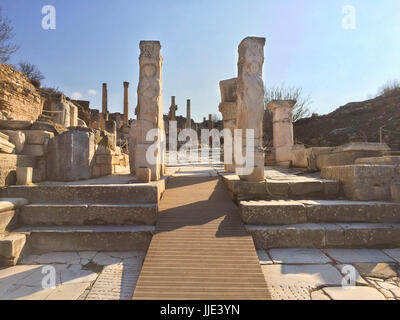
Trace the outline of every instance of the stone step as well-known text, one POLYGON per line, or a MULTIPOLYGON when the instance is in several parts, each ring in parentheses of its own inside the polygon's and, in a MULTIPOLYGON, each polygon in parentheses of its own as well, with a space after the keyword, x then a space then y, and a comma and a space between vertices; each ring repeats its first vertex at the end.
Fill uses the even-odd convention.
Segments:
POLYGON ((152 204, 75 204, 64 203, 66 204, 34 203, 26 206, 22 208, 19 218, 21 224, 27 226, 57 226, 110 225, 155 225, 157 219, 158 207, 156 203, 152 204))
POLYGON ((302 247, 300 248, 396 248, 400 247, 400 224, 382 224, 360 223, 349 223, 327 224, 322 223, 318 224, 301 224, 273 226, 264 226, 246 225, 248 231, 253 237, 256 248, 261 249, 302 247))
POLYGON ((64 185, 50 184, 48 185, 20 186, 12 186, 6 189, 0 191, 1 197, 21 197, 27 199, 33 203, 101 203, 116 204, 123 203, 127 204, 158 203, 158 187, 154 184, 120 184, 114 185, 110 184, 100 185, 64 185))
POLYGON ((347 222, 354 223, 400 223, 400 203, 384 202, 335 201, 317 200, 301 200, 297 201, 291 200, 272 200, 270 201, 244 201, 240 202, 240 215, 245 224, 254 225, 277 225, 326 222, 329 223, 347 222))
POLYGON ((340 189, 339 181, 335 180, 327 180, 311 177, 305 177, 297 176, 287 177, 283 174, 272 179, 268 178, 261 182, 252 182, 240 180, 240 179, 236 174, 220 174, 226 186, 233 196, 233 200, 258 200, 262 199, 266 200, 273 199, 337 199, 339 195, 340 189))
POLYGON ((18 212, 19 208, 29 203, 26 199, 18 198, 0 198, 0 233, 11 228, 17 224, 18 218, 18 212))
POLYGON ((78 226, 68 227, 51 226, 47 227, 23 227, 14 231, 27 235, 27 246, 29 250, 38 250, 47 252, 70 251, 120 251, 143 250, 147 250, 153 235, 155 227, 151 226, 78 226))
POLYGON ((16 265, 21 254, 25 246, 26 240, 26 234, 11 233, 9 234, 0 234, 0 267, 8 266, 12 266, 16 265))

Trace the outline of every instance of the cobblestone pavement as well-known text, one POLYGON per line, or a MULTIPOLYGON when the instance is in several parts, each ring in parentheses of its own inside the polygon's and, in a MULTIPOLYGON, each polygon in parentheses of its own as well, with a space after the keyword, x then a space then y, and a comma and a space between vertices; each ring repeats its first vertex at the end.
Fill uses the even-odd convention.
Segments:
POLYGON ((273 300, 400 300, 400 279, 399 275, 400 265, 400 249, 381 250, 359 249, 331 249, 327 250, 309 249, 273 249, 269 250, 258 250, 259 260, 273 300))
POLYGON ((133 295, 145 255, 145 251, 135 251, 131 252, 67 252, 49 253, 29 256, 22 260, 20 264, 14 267, 0 269, 0 300, 103 300, 130 300, 133 295))

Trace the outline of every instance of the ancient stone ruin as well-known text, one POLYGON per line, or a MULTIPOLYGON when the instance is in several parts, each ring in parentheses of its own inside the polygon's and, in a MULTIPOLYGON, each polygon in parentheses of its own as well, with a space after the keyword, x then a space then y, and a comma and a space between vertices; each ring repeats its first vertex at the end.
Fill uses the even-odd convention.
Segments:
POLYGON ((238 46, 239 59, 235 77, 219 82, 221 100, 218 107, 223 121, 211 113, 198 123, 193 117, 199 105, 196 99, 177 94, 163 107, 161 42, 157 41, 141 41, 135 119, 130 118, 129 82, 123 81, 121 112, 110 113, 113 109, 108 100, 108 83, 102 83, 102 104, 99 109, 92 109, 89 101, 73 100, 64 94, 33 86, 24 75, 7 65, 0 66, 0 299, 51 299, 62 298, 96 300, 186 300, 274 300, 355 298, 384 299, 400 299, 397 269, 400 259, 400 155, 384 141, 363 141, 354 137, 349 141, 313 138, 303 129, 304 123, 328 121, 330 131, 343 132, 342 128, 330 128, 332 121, 315 117, 293 124, 294 100, 274 100, 265 105, 263 73, 266 38, 246 37, 238 46), (56 265, 58 281, 55 288, 43 289, 41 268, 56 265), (343 291, 343 267, 353 268, 357 277, 351 290, 343 291), (264 138, 264 112, 272 112, 272 134, 264 138), (186 109, 178 107, 177 103, 186 103, 186 109), (198 139, 190 143, 189 134, 198 139))

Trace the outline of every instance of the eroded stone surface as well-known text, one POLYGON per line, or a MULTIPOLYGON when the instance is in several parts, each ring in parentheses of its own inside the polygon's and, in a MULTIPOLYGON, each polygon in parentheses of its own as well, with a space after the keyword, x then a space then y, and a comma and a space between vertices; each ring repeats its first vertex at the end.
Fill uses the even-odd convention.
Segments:
POLYGON ((324 250, 329 256, 335 260, 340 263, 350 263, 371 262, 393 262, 393 259, 388 256, 379 250, 367 249, 328 249, 324 250))
POLYGON ((321 251, 317 249, 273 249, 268 251, 269 252, 275 264, 325 264, 333 261, 329 258, 321 251))
POLYGON ((327 288, 323 288, 323 290, 331 299, 336 300, 385 300, 385 297, 376 289, 369 287, 329 287, 327 288))

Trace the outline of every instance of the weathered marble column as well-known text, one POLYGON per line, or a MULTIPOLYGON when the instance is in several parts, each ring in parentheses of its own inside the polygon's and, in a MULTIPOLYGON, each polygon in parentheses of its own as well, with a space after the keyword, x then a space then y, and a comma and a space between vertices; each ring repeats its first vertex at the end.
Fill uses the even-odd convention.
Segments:
POLYGON ((124 125, 128 125, 129 123, 129 82, 125 82, 123 83, 124 87, 124 110, 123 123, 124 125))
POLYGON ((107 84, 105 83, 103 83, 102 94, 102 111, 105 121, 109 119, 107 119, 108 109, 108 93, 107 84))
POLYGON ((210 130, 213 129, 212 115, 210 113, 209 115, 208 126, 210 130))
POLYGON ((186 129, 191 129, 191 101, 189 98, 187 101, 187 110, 186 125, 186 129))
MULTIPOLYGON (((219 106, 219 110, 222 114, 224 129, 230 129, 232 139, 233 139, 234 135, 234 129, 236 128, 237 94, 236 95, 237 87, 237 77, 232 79, 226 80, 220 82, 221 102, 219 106)), ((227 145, 231 139, 228 139, 224 134, 224 153, 227 149, 232 151, 232 162, 224 164, 225 171, 230 172, 235 172, 233 145, 229 146, 227 145)))
POLYGON ((162 155, 161 144, 165 142, 162 137, 156 137, 154 141, 146 141, 146 135, 150 130, 155 129, 164 130, 164 126, 162 108, 162 66, 161 45, 159 41, 140 41, 140 56, 139 60, 140 66, 140 70, 138 90, 137 120, 132 123, 130 134, 131 168, 134 167, 133 171, 137 172, 139 168, 149 168, 151 171, 151 176, 153 181, 159 180, 162 172, 162 155), (149 156, 154 158, 150 160, 149 156), (155 146, 154 150, 150 149, 155 146))
POLYGON ((238 51, 239 55, 238 68, 237 108, 237 129, 242 129, 242 154, 246 156, 246 148, 249 149, 246 145, 246 129, 254 130, 254 150, 247 150, 254 154, 254 169, 251 174, 241 175, 240 178, 247 181, 264 181, 264 168, 265 156, 263 148, 263 127, 264 105, 264 84, 262 78, 262 72, 264 60, 264 54, 265 38, 251 37, 247 37, 240 43, 238 51))
POLYGON ((268 105, 268 109, 272 111, 273 115, 273 141, 275 153, 275 160, 278 166, 284 167, 288 167, 291 165, 292 157, 292 150, 294 145, 293 122, 293 108, 297 102, 293 100, 277 100, 275 101, 271 101, 268 105))
POLYGON ((176 112, 178 108, 178 106, 176 104, 175 96, 172 96, 171 99, 171 105, 169 111, 170 109, 169 116, 169 120, 171 121, 175 121, 176 119, 176 112))

